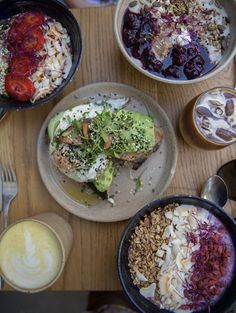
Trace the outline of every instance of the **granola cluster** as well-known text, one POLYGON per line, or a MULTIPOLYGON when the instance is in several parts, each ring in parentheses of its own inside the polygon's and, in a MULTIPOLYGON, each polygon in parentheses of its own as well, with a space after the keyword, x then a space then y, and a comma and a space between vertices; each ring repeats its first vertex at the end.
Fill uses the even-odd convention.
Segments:
POLYGON ((129 263, 130 271, 134 284, 140 287, 146 287, 148 284, 148 282, 155 282, 158 275, 159 269, 156 265, 159 260, 160 263, 160 256, 157 255, 157 251, 161 248, 162 245, 168 243, 168 239, 163 237, 166 227, 170 225, 171 221, 165 217, 165 213, 172 211, 172 210, 179 205, 174 203, 168 205, 163 208, 159 207, 148 216, 146 215, 145 217, 135 229, 135 231, 131 238, 130 248, 129 253, 129 263), (143 275, 147 280, 138 279, 143 275))

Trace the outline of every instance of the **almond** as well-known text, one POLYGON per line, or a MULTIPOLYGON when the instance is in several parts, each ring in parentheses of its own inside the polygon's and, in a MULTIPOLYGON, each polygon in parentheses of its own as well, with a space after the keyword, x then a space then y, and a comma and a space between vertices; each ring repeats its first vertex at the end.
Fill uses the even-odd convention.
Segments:
POLYGON ((225 110, 226 115, 229 116, 233 115, 234 111, 234 102, 231 98, 230 100, 227 100, 225 110))

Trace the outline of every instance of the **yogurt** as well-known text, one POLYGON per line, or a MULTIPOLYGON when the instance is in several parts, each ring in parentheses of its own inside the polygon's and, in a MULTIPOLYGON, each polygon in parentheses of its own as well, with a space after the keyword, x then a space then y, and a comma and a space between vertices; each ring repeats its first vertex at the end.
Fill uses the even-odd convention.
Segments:
POLYGON ((57 275, 61 267, 62 259, 62 251, 61 246, 55 234, 46 226, 36 221, 24 221, 16 224, 10 228, 3 236, 0 242, 0 271, 11 284, 19 288, 26 289, 36 289, 44 287, 51 282, 57 275))

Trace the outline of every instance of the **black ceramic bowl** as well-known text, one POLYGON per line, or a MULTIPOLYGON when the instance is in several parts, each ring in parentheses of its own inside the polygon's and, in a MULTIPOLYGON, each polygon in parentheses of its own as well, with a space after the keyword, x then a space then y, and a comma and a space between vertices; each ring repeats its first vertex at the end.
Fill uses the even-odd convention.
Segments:
MULTIPOLYGON (((189 196, 168 196, 168 197, 157 200, 147 205, 136 214, 130 221, 126 227, 122 235, 118 250, 117 263, 119 279, 122 287, 129 299, 139 312, 146 313, 150 313, 169 312, 168 310, 158 309, 158 307, 140 295, 138 288, 133 285, 128 266, 128 256, 131 236, 133 233, 135 228, 147 213, 148 215, 156 208, 163 207, 174 202, 181 204, 189 204, 204 208, 216 216, 224 225, 228 231, 232 239, 235 251, 236 253, 236 227, 234 222, 221 208, 209 201, 197 197, 189 196)), ((215 305, 211 307, 211 313, 220 313, 227 312, 236 302, 236 261, 235 259, 234 270, 234 275, 231 283, 225 291, 223 295, 215 305)), ((197 311, 203 313, 208 312, 207 310, 203 311, 197 311)))
POLYGON ((6 97, 0 95, 0 108, 7 110, 17 110, 29 108, 34 107, 38 105, 47 103, 55 97, 59 95, 62 91, 72 79, 80 63, 82 51, 82 41, 80 28, 73 14, 69 11, 67 7, 60 2, 56 0, 4 0, 0 2, 0 20, 9 18, 16 14, 21 13, 26 11, 39 9, 49 16, 60 22, 66 29, 71 39, 72 51, 72 66, 70 71, 67 77, 60 86, 47 96, 32 103, 30 101, 26 102, 20 102, 16 100, 6 97))

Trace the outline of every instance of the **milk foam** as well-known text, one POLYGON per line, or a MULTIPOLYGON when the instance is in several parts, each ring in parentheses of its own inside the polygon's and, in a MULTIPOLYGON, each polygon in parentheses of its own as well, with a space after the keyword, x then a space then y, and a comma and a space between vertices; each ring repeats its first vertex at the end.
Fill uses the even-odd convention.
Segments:
POLYGON ((55 278, 61 267, 62 255, 60 244, 54 233, 44 225, 34 221, 25 221, 15 225, 9 229, 3 237, 0 243, 0 268, 4 276, 15 286, 26 289, 34 289, 43 287, 49 283, 55 278))

